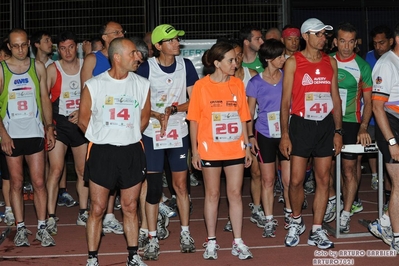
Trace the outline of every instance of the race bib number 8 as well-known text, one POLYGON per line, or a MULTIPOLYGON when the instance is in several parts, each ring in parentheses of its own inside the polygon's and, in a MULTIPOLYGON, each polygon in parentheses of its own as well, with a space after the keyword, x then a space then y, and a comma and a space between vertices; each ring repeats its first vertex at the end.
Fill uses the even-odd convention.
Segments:
POLYGON ((234 141, 239 140, 242 134, 242 126, 240 118, 237 112, 233 111, 234 112, 216 112, 212 113, 212 126, 213 140, 216 142, 230 142, 234 141))
POLYGON ((34 108, 34 102, 35 100, 33 92, 30 89, 29 91, 25 91, 13 92, 9 93, 8 110, 11 119, 19 119, 23 118, 34 117, 33 106, 34 108))
POLYGON ((305 94, 305 114, 304 118, 310 120, 320 121, 324 119, 327 115, 329 115, 333 108, 333 105, 330 93, 310 92, 306 93, 305 94))

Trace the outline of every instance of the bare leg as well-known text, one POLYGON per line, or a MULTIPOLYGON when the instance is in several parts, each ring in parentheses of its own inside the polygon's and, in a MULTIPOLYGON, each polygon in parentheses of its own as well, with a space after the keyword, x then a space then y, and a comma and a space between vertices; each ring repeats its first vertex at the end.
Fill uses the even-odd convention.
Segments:
POLYGON ((87 221, 86 232, 88 247, 88 251, 98 251, 102 230, 102 219, 107 207, 108 200, 109 190, 89 180, 89 187, 91 203, 91 209, 89 217, 87 221))
POLYGON ((243 209, 242 198, 242 193, 241 195, 242 188, 244 169, 244 165, 242 164, 235 165, 224 167, 224 170, 226 174, 227 191, 227 195, 229 202, 229 212, 230 218, 232 225, 234 238, 241 238, 242 236, 243 209))
MULTIPOLYGON (((212 237, 216 236, 216 229, 217 219, 218 207, 220 196, 220 181, 221 167, 212 167, 208 168, 202 168, 203 173, 203 177, 205 189, 204 212, 205 222, 207 230, 208 237, 212 237)), ((232 205, 231 201, 229 205, 232 205)))

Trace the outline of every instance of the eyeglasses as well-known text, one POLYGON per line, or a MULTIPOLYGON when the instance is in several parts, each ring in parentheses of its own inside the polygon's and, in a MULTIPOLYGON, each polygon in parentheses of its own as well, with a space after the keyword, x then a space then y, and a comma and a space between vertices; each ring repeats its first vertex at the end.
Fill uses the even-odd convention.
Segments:
POLYGON ((176 42, 180 42, 181 40, 181 38, 177 37, 174 38, 165 40, 161 40, 159 43, 161 44, 165 42, 170 43, 172 43, 176 41, 176 42))
POLYGON ((17 50, 21 49, 25 49, 30 45, 27 43, 21 43, 23 44, 18 45, 20 44, 10 44, 11 49, 15 49, 17 50))
POLYGON ((125 30, 121 30, 119 31, 115 31, 107 33, 102 34, 105 35, 112 34, 117 35, 122 35, 120 34, 124 35, 128 32, 125 30))
POLYGON ((318 37, 319 38, 323 37, 322 36, 326 37, 329 35, 327 34, 329 33, 320 31, 318 32, 314 32, 308 31, 307 34, 312 34, 318 37))

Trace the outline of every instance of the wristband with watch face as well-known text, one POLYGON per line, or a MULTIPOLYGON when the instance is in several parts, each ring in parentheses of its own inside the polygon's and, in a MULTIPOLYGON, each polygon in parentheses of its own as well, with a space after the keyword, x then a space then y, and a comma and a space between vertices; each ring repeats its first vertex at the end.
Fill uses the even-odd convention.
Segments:
POLYGON ((390 138, 388 141, 389 145, 392 146, 396 145, 397 143, 395 138, 393 137, 394 138, 390 138))
POLYGON ((342 136, 344 135, 344 131, 341 127, 340 129, 336 129, 335 128, 334 133, 338 134, 342 136))

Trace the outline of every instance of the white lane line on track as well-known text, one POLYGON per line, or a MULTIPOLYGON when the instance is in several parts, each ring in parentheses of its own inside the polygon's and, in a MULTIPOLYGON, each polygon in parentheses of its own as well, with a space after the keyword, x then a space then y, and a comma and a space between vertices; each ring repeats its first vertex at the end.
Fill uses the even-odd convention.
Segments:
MULTIPOLYGON (((87 257, 87 254, 54 254, 50 255, 43 255, 37 256, 33 255, 19 256, 0 256, 0 258, 5 259, 26 259, 43 258, 47 258, 70 257, 87 257)), ((377 239, 375 240, 369 240, 342 242, 334 242, 335 245, 358 244, 367 243, 373 243, 380 242, 382 241, 377 239)), ((269 246, 250 246, 251 249, 268 249, 285 248, 285 245, 273 245, 269 246)), ((108 253, 101 253, 100 251, 99 256, 107 256, 126 255, 126 252, 108 253)), ((162 250, 160 254, 165 253, 163 254, 170 253, 181 253, 181 251, 179 250, 162 250)), ((219 251, 231 251, 231 248, 220 248, 219 251)), ((309 245, 307 244, 299 244, 298 247, 309 247, 309 245)), ((206 249, 199 249, 195 250, 198 252, 202 252, 206 249)))

